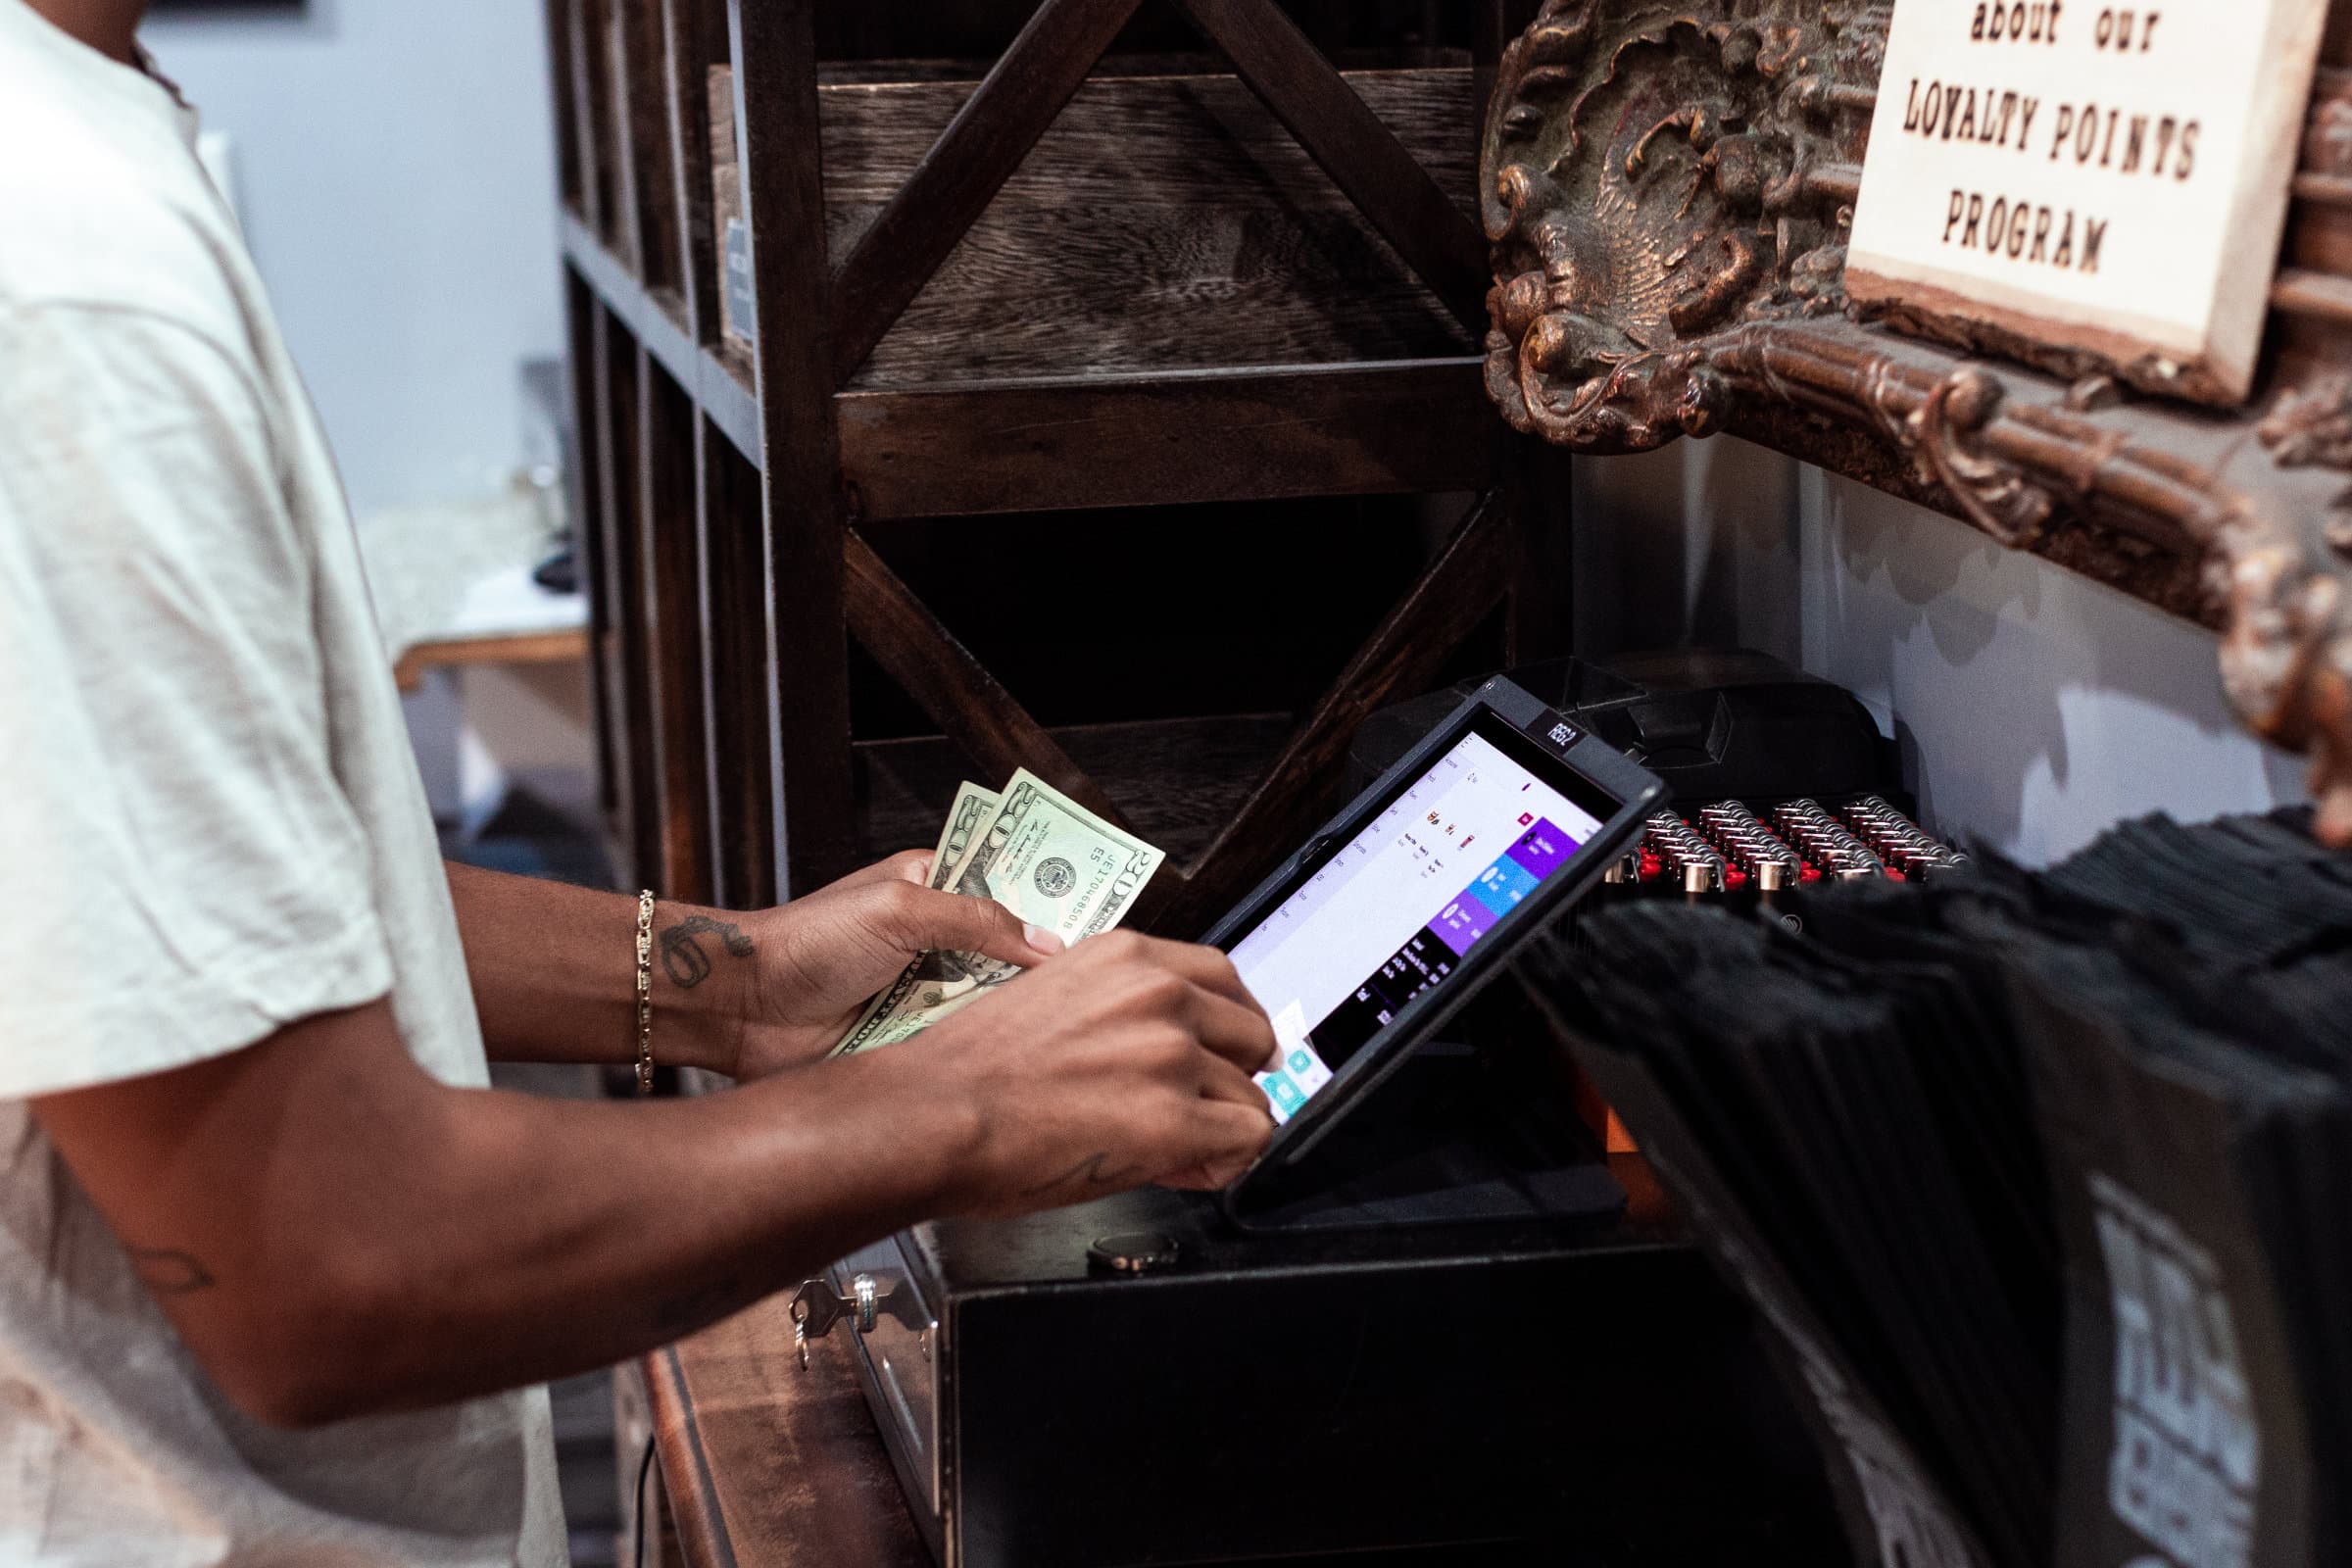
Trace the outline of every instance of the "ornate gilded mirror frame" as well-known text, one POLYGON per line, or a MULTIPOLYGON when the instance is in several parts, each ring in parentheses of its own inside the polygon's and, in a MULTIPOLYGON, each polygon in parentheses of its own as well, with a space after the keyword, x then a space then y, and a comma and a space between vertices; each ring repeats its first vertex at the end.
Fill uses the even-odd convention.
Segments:
MULTIPOLYGON (((2313 101, 2259 387, 2244 411, 2216 413, 2145 397, 2032 345, 1958 328, 1863 320, 1843 294, 1845 249, 1885 48, 1890 0, 1695 0, 1670 5, 1548 0, 1535 24, 1504 53, 1484 136, 1482 210, 1494 263, 1486 379, 1509 423, 1583 454, 1626 453, 1719 430, 1748 438, 1964 519, 2007 547, 2030 550, 2220 631, 2223 681, 2252 729, 2310 758, 2324 837, 2352 843, 2352 74, 2323 68, 2313 101)), ((2331 24, 2328 61, 2346 60, 2341 26, 2331 24)))

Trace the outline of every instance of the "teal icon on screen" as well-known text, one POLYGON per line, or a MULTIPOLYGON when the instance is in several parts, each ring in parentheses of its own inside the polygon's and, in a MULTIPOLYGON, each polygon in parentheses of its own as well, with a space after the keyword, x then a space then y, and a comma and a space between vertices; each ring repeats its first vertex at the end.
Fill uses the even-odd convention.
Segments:
POLYGON ((1288 1064, 1291 1071, 1302 1075, 1310 1072, 1313 1062, 1313 1057, 1309 1052, 1302 1048, 1291 1054, 1288 1064))
POLYGON ((1487 869, 1473 885, 1470 893, 1498 916, 1506 913, 1539 886, 1539 878, 1507 854, 1487 869))
POLYGON ((1286 1113, 1295 1112, 1303 1105, 1305 1097, 1287 1073, 1276 1072, 1267 1079, 1264 1087, 1277 1105, 1286 1113))

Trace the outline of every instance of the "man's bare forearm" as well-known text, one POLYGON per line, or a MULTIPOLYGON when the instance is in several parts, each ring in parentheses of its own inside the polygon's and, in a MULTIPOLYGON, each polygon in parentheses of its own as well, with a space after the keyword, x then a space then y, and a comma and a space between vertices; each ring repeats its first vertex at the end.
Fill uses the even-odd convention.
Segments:
POLYGON ((1112 932, 1000 989, 909 1045, 820 1065, 787 1066, 724 1094, 662 1102, 554 1102, 440 1084, 408 1053, 390 1000, 291 1025, 251 1048, 165 1072, 36 1100, 34 1113, 187 1346, 236 1403, 264 1419, 296 1426, 446 1401, 605 1364, 674 1339, 923 1216, 1026 1212, 1153 1181, 1206 1189, 1226 1184, 1261 1152, 1274 1124, 1251 1078, 1278 1049, 1273 1029, 1222 954, 1112 932))
POLYGON ((174 1091, 109 1090, 103 1113, 72 1097, 42 1105, 43 1118, 111 1217, 183 1337, 239 1403, 294 1426, 444 1402, 594 1368, 672 1341, 797 1280, 879 1234, 956 1205, 984 1135, 972 1108, 929 1088, 911 1053, 800 1070, 725 1095, 656 1103, 564 1102, 438 1086, 408 1061, 384 1004, 310 1022, 237 1056, 186 1070, 174 1091), (205 1107, 192 1125, 185 1113, 191 1095, 205 1107))
MULTIPOLYGON (((635 956, 638 899, 450 863, 447 868, 485 1043, 493 1059, 625 1064, 636 1059, 635 956)), ((658 905, 651 968, 659 1055, 662 1063, 731 1071, 756 957, 756 941, 730 913, 662 901, 658 905)))
POLYGON ((414 1316, 401 1300, 375 1301, 379 1327, 367 1341, 399 1348, 340 1396, 367 1409, 426 1405, 591 1370, 680 1338, 793 1284, 877 1236, 952 1206, 946 1188, 974 1134, 968 1115, 885 1083, 899 1063, 843 1064, 717 1097, 649 1105, 558 1103, 497 1094, 462 1096, 441 1128, 448 1186, 431 1207, 468 1220, 445 1225, 427 1277, 442 1282, 431 1311, 414 1316))

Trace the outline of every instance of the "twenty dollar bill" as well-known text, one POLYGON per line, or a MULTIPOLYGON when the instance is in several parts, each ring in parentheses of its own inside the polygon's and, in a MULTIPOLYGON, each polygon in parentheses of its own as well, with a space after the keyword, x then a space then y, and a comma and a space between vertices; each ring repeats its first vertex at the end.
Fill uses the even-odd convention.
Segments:
MULTIPOLYGON (((942 954, 928 953, 918 956, 890 988, 876 996, 832 1054, 845 1055, 904 1039, 976 997, 977 989, 942 954)), ((936 891, 948 888, 1003 800, 999 794, 967 781, 960 787, 934 854, 927 885, 936 891)))
MULTIPOLYGON (((1000 799, 970 784, 959 794, 933 868, 932 886, 999 903, 1028 924, 1054 932, 1067 945, 1113 928, 1131 913, 1136 900, 1165 859, 1160 850, 1103 820, 1024 770, 1016 774, 1000 799), (966 826, 966 812, 976 798, 988 798, 983 824, 966 826), (965 842, 951 851, 961 830, 965 842)), ((907 1039, 1020 973, 1017 966, 975 953, 921 955, 872 1005, 833 1054, 846 1055, 907 1039)))

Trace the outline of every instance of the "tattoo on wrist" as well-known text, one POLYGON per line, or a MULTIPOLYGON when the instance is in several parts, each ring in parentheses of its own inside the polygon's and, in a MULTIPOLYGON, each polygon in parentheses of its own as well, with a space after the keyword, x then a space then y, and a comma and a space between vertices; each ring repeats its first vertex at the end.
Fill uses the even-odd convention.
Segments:
POLYGON ((734 924, 700 913, 690 915, 662 932, 659 943, 664 974, 679 990, 692 990, 708 979, 713 966, 699 938, 707 934, 716 936, 727 955, 737 958, 752 956, 757 944, 734 924))
POLYGON ((1041 1198, 1074 1185, 1092 1189, 1104 1189, 1131 1185, 1142 1173, 1142 1167, 1108 1168, 1111 1155, 1107 1152, 1098 1152, 1057 1176, 1019 1195, 1023 1200, 1041 1198))
POLYGON ((187 1295, 211 1288, 218 1283, 200 1260, 183 1250, 126 1246, 125 1250, 131 1261, 134 1273, 152 1294, 161 1297, 187 1295))

